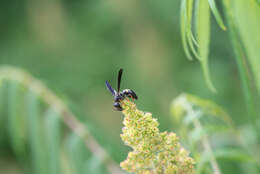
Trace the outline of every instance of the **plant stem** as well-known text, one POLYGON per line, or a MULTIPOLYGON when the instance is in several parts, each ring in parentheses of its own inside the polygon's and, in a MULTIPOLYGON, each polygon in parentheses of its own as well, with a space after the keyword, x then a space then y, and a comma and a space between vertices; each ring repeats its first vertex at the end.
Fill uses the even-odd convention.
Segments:
MULTIPOLYGON (((205 134, 202 138, 202 144, 205 150, 210 156, 210 163, 214 172, 214 174, 221 174, 221 172, 217 162, 214 156, 213 151, 208 140, 207 134, 206 136, 205 134)), ((194 123, 193 121, 195 127, 199 129, 202 129, 202 127, 200 123, 196 118, 194 121, 194 123)))

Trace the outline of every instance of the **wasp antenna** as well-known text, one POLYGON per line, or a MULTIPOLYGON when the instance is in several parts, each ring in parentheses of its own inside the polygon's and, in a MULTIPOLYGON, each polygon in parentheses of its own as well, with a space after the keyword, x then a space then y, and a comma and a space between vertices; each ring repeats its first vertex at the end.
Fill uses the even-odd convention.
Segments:
POLYGON ((117 90, 118 94, 120 90, 121 79, 123 71, 123 69, 121 68, 118 73, 118 79, 117 90))
POLYGON ((107 89, 111 92, 114 97, 116 94, 115 90, 112 88, 108 81, 106 81, 106 85, 107 89))

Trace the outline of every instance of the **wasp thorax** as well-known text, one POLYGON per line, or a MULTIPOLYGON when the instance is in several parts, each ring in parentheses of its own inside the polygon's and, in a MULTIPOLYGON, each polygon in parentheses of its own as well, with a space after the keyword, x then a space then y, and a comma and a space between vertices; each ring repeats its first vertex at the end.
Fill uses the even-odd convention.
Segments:
POLYGON ((138 98, 136 94, 133 90, 129 89, 124 89, 122 92, 123 95, 127 97, 132 98, 137 100, 138 98))

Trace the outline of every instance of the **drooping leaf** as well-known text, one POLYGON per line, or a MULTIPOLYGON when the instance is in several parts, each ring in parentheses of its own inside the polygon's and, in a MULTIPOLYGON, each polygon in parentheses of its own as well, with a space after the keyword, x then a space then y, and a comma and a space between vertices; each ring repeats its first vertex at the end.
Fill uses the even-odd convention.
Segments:
POLYGON ((69 157, 67 150, 65 146, 62 146, 61 149, 61 161, 60 161, 62 168, 61 166, 61 170, 62 174, 74 174, 76 173, 72 170, 72 166, 70 162, 69 157))
POLYGON ((60 150, 60 143, 61 139, 60 134, 60 117, 59 117, 57 112, 52 108, 49 108, 45 115, 45 125, 44 127, 46 139, 47 149, 46 154, 47 152, 47 159, 49 166, 49 174, 60 174, 60 155, 61 157, 60 150))
POLYGON ((5 142, 6 128, 5 124, 6 116, 5 118, 6 110, 5 108, 6 104, 5 100, 6 94, 6 83, 3 82, 5 81, 1 79, 0 82, 0 145, 5 142))
POLYGON ((210 12, 209 5, 207 1, 208 0, 198 0, 196 6, 196 31, 198 43, 198 50, 201 62, 202 69, 203 71, 204 77, 208 86, 211 91, 216 92, 216 90, 211 80, 208 65, 209 46, 210 42, 210 12))
POLYGON ((67 139, 65 145, 67 153, 68 151, 69 162, 72 170, 74 174, 80 174, 84 173, 86 162, 88 158, 90 155, 87 151, 85 145, 78 135, 75 135, 73 132, 67 139))
POLYGON ((256 162, 252 155, 248 153, 241 149, 231 148, 221 148, 223 149, 216 150, 214 153, 215 157, 219 159, 228 159, 232 161, 247 162, 249 162, 256 163, 256 162))
POLYGON ((49 172, 47 172, 48 167, 45 154, 46 154, 46 147, 44 143, 42 128, 40 117, 41 116, 39 100, 37 96, 29 89, 28 91, 27 98, 27 109, 28 115, 27 119, 28 123, 29 137, 31 152, 32 165, 34 173, 41 174, 45 174, 49 172))
POLYGON ((216 6, 215 1, 216 0, 208 0, 208 2, 213 14, 215 17, 218 24, 221 28, 221 29, 226 30, 226 28, 219 12, 216 6))
POLYGON ((108 174, 108 173, 105 169, 103 164, 103 160, 102 160, 98 157, 93 155, 86 161, 85 172, 86 173, 101 174, 108 174))
POLYGON ((177 120, 183 120, 185 124, 189 124, 195 120, 193 119, 199 119, 203 115, 204 117, 213 116, 229 125, 232 125, 232 121, 229 116, 220 106, 213 102, 209 100, 200 98, 191 94, 183 93, 172 102, 171 111, 173 115, 176 119, 177 116, 177 120), (188 114, 188 110, 190 111, 191 109, 192 113, 193 114, 188 114), (185 116, 184 118, 180 118, 178 117, 182 117, 185 116))
MULTIPOLYGON (((198 163, 197 162, 196 173, 200 174, 198 173, 203 173, 203 171, 207 170, 208 166, 211 166, 209 165, 208 165, 212 157, 211 154, 208 153, 204 151, 204 152, 201 153, 198 163)), ((210 174, 211 172, 212 174, 212 170, 210 169, 208 169, 210 174)))
POLYGON ((187 7, 186 13, 187 11, 187 21, 186 32, 186 36, 190 49, 195 57, 199 60, 200 60, 200 56, 198 52, 197 51, 196 46, 198 46, 199 45, 196 40, 194 36, 193 37, 192 26, 193 19, 192 21, 193 16, 194 2, 194 0, 189 0, 187 1, 187 5, 186 9, 187 7))
POLYGON ((181 4, 181 29, 182 41, 184 49, 186 55, 189 60, 192 60, 192 54, 198 59, 200 59, 200 57, 197 51, 197 48, 198 44, 194 36, 193 37, 192 26, 193 19, 192 21, 193 16, 193 12, 194 0, 183 0, 181 4))
POLYGON ((8 118, 7 116, 8 131, 11 142, 13 149, 20 160, 25 153, 26 137, 26 119, 24 114, 23 116, 23 104, 20 85, 17 82, 13 81, 8 81, 7 86, 8 84, 8 108, 8 118))
MULTIPOLYGON (((224 148, 213 151, 213 154, 215 158, 220 160, 223 159, 228 159, 232 161, 241 162, 245 162, 256 163, 255 159, 249 154, 245 152, 245 151, 241 149, 229 148, 224 148)), ((211 158, 210 154, 209 154, 205 152, 202 155, 200 160, 198 164, 197 171, 198 172, 199 172, 203 171, 206 164, 210 162, 211 158)))
MULTIPOLYGON (((206 136, 212 136, 220 134, 220 135, 225 134, 231 134, 230 128, 226 125, 204 125, 203 128, 199 127, 195 127, 189 134, 189 138, 191 145, 196 144, 201 141, 201 139, 205 137, 206 136)), ((234 144, 237 142, 232 143, 234 144)), ((229 139, 230 141, 232 140, 230 139, 229 139)), ((226 143, 228 143, 227 141, 226 143)))
POLYGON ((256 1, 260 6, 260 0, 256 0, 256 1))
MULTIPOLYGON (((171 110, 174 115, 179 121, 181 125, 181 133, 186 133, 185 137, 188 145, 190 146, 191 151, 195 157, 198 162, 196 166, 196 173, 220 173, 221 170, 215 156, 214 152, 216 149, 211 144, 211 137, 215 137, 218 135, 229 138, 231 136, 237 137, 228 115, 218 106, 214 103, 204 99, 199 98, 189 94, 182 94, 173 101, 172 108, 171 110)), ((233 138, 235 139, 230 139, 229 143, 233 145, 238 145, 237 138, 233 138)), ((218 144, 224 147, 225 144, 218 144)), ((217 147, 221 150, 223 147, 217 147)))
POLYGON ((184 49, 184 51, 186 55, 189 60, 192 60, 192 56, 190 52, 187 40, 187 36, 188 24, 187 7, 187 0, 182 0, 181 5, 181 34, 182 42, 184 49))
POLYGON ((188 32, 187 35, 188 44, 194 56, 199 60, 201 60, 201 58, 198 52, 197 53, 197 49, 195 43, 197 43, 197 42, 194 38, 194 37, 192 33, 192 31, 186 31, 188 32))
MULTIPOLYGON (((87 138, 89 134, 76 118, 76 117, 63 103, 59 97, 58 97, 38 80, 32 77, 29 73, 25 72, 22 69, 6 66, 0 68, 0 119, 1 129, 5 130, 8 125, 6 120, 8 115, 16 116, 20 114, 20 109, 25 112, 26 132, 26 153, 22 159, 30 160, 30 165, 23 166, 26 172, 25 173, 45 174, 48 173, 62 173, 67 174, 84 173, 87 169, 96 170, 100 173, 106 173, 103 169, 103 160, 107 162, 106 167, 107 170, 117 171, 121 172, 118 166, 114 164, 113 160, 107 155, 99 144, 94 143, 86 145, 81 139, 82 137, 87 138), (71 136, 66 143, 67 147, 65 152, 62 147, 60 148, 60 128, 58 116, 53 110, 49 110, 45 115, 41 113, 47 108, 45 107, 55 107, 56 111, 61 112, 61 117, 67 126, 69 131, 79 134, 71 136), (7 90, 3 88, 4 86, 3 80, 16 82, 7 90), (90 154, 89 147, 93 153, 93 156, 102 156, 102 160, 95 159, 89 160, 90 154), (2 111, 6 108, 7 104, 10 104, 9 113, 2 114, 2 111), (20 97, 20 85, 24 91, 26 88, 26 95, 24 98, 24 92, 20 97), (96 149, 103 152, 101 155, 94 153, 96 149), (10 99, 8 103, 6 102, 8 98, 10 99), (59 153, 62 148, 62 154, 59 153), (23 102, 19 103, 22 98, 23 102), (2 101, 5 105, 1 105, 2 101), (62 168, 58 167, 62 164, 62 168), (93 165, 96 161, 98 163, 93 165), (82 136, 80 139, 79 135, 82 136)), ((12 116, 11 126, 16 128, 14 124, 18 119, 14 120, 12 116)), ((92 142, 95 142, 94 137, 91 137, 92 142)), ((10 129, 11 132, 17 129, 10 129)), ((0 134, 5 133, 3 130, 0 134)), ((1 136, 2 139, 5 136, 1 136)))
POLYGON ((253 77, 255 77, 256 83, 258 87, 258 93, 260 90, 260 80, 259 71, 257 67, 260 63, 258 60, 260 54, 259 50, 255 44, 260 44, 260 40, 259 37, 255 37, 254 33, 258 33, 260 27, 260 23, 258 19, 260 16, 260 8, 256 3, 256 2, 251 0, 247 1, 238 2, 233 0, 229 1, 225 0, 224 2, 225 10, 225 14, 228 22, 229 28, 229 33, 235 55, 235 57, 240 75, 243 88, 243 92, 245 97, 245 104, 247 108, 249 117, 254 125, 257 115, 255 98, 253 83, 254 85, 254 81, 253 77))

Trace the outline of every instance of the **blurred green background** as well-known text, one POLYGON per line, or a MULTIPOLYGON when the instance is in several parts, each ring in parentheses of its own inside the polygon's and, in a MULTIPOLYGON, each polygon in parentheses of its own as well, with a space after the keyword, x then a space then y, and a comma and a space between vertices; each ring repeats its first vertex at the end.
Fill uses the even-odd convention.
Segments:
MULTIPOLYGON (((105 80, 108 80, 115 88, 118 69, 123 67, 124 71, 122 82, 122 89, 129 88, 134 90, 140 99, 136 102, 139 108, 145 111, 152 112, 154 117, 158 118, 161 130, 176 130, 170 118, 169 110, 171 101, 182 92, 186 92, 212 100, 222 106, 232 117, 237 125, 247 122, 245 107, 238 74, 227 32, 221 31, 213 19, 212 24, 211 45, 209 59, 209 65, 212 79, 217 91, 215 95, 208 88, 203 77, 199 61, 188 61, 184 53, 181 41, 179 20, 180 6, 180 1, 167 0, 163 1, 153 0, 142 1, 98 0, 80 0, 76 1, 68 0, 18 0, 8 1, 1 1, 0 12, 0 65, 13 65, 24 69, 43 82, 52 90, 56 92, 76 113, 80 113, 80 119, 90 127, 91 132, 116 161, 122 161, 126 156, 129 149, 124 145, 120 139, 123 118, 121 113, 113 110, 113 98, 105 86, 105 80)), ((0 169, 11 173, 18 168, 12 155, 0 155, 0 169)), ((9 148, 5 145, 0 145, 5 153, 9 148)))

